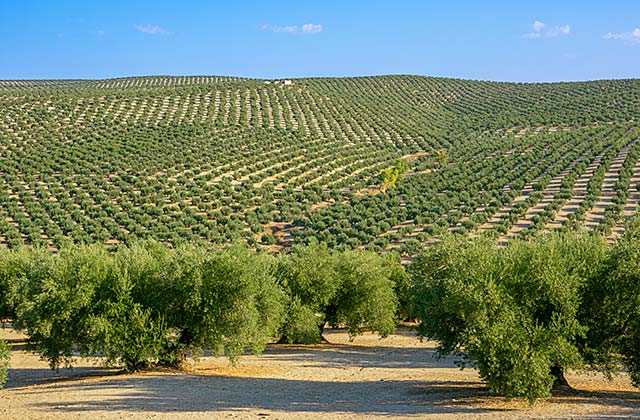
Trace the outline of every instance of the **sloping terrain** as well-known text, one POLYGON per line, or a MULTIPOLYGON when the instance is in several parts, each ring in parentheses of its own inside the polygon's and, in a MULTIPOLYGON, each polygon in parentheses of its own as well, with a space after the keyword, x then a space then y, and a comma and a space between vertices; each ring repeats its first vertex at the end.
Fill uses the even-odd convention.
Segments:
POLYGON ((57 248, 69 242, 99 242, 114 244, 136 238, 155 238, 164 242, 197 241, 220 243, 243 241, 272 250, 317 239, 339 248, 366 247, 376 250, 397 249, 407 255, 446 232, 494 234, 502 242, 524 234, 559 228, 595 228, 615 238, 624 227, 621 219, 634 213, 638 172, 640 81, 629 80, 544 84, 500 83, 411 76, 383 76, 336 79, 296 79, 290 86, 279 82, 216 76, 169 77, 162 76, 103 80, 0 81, 0 249, 25 244, 57 248), (397 189, 380 192, 379 172, 401 158, 409 163, 409 172, 397 189), (435 155, 441 149, 447 150, 447 164, 440 168, 435 155))

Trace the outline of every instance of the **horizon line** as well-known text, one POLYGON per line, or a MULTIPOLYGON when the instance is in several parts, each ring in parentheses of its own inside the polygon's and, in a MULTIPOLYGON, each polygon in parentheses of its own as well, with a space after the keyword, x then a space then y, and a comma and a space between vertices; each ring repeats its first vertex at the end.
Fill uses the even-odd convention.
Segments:
POLYGON ((397 77, 401 76, 410 77, 419 77, 480 82, 500 83, 523 84, 547 84, 570 83, 583 83, 603 81, 613 81, 640 80, 640 76, 636 77, 605 78, 561 80, 536 80, 530 81, 508 80, 497 80, 477 78, 470 78, 436 75, 432 75, 404 73, 381 73, 377 74, 364 74, 344 76, 327 76, 323 75, 294 77, 290 76, 266 77, 244 76, 217 74, 162 74, 130 75, 118 76, 99 78, 6 78, 0 78, 0 82, 10 81, 17 82, 63 81, 78 82, 91 82, 124 79, 148 78, 169 77, 173 78, 188 77, 225 77, 258 81, 287 79, 294 80, 335 79, 348 79, 378 77, 397 77))

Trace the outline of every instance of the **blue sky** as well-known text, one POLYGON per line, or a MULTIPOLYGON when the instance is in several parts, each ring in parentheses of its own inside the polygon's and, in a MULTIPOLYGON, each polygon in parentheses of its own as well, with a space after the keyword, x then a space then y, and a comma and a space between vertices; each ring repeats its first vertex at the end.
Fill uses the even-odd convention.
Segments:
POLYGON ((183 1, 155 0, 66 1, 0 0, 0 79, 95 78, 166 74, 177 75, 211 74, 255 77, 259 78, 391 74, 413 74, 489 80, 526 81, 581 80, 640 77, 640 5, 640 1, 492 1, 312 1, 183 1))

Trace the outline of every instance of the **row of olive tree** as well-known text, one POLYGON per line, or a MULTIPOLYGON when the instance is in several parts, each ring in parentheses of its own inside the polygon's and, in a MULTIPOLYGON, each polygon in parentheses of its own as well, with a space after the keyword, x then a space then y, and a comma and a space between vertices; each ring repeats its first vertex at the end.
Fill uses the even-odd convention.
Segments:
POLYGON ((75 246, 53 255, 44 250, 19 250, 0 253, 0 317, 13 317, 17 327, 26 331, 31 345, 54 367, 71 363, 73 355, 104 356, 108 364, 135 370, 152 364, 179 365, 187 355, 209 350, 235 359, 248 347, 259 353, 269 341, 312 344, 321 340, 324 325, 344 325, 353 336, 369 328, 384 336, 393 332, 398 318, 419 320, 419 335, 438 340, 440 354, 459 354, 461 363, 475 365, 490 388, 500 394, 533 398, 547 396, 554 385, 566 385, 564 370, 571 368, 595 368, 611 375, 624 366, 635 384, 640 386, 640 219, 629 226, 624 237, 611 249, 600 236, 569 233, 533 237, 499 249, 486 237, 473 241, 456 236, 430 248, 403 271, 396 258, 363 251, 335 252, 320 244, 298 247, 277 257, 239 247, 216 249, 186 245, 173 250, 156 242, 141 242, 111 253, 101 246, 75 246))
POLYGON ((131 371, 153 364, 178 365, 187 353, 196 354, 206 350, 227 355, 233 360, 249 347, 259 353, 268 342, 279 339, 289 342, 319 342, 324 324, 345 325, 352 336, 369 327, 384 336, 394 331, 397 313, 396 284, 407 282, 397 261, 365 251, 334 253, 319 245, 293 249, 291 253, 278 258, 240 246, 218 249, 189 245, 173 249, 156 242, 142 242, 110 252, 102 246, 73 246, 53 255, 46 250, 24 249, 0 253, 0 293, 3 298, 0 317, 14 317, 16 327, 26 332, 31 346, 55 368, 63 364, 70 364, 74 355, 88 356, 103 355, 108 365, 120 365, 131 371))
POLYGON ((557 234, 513 242, 503 250, 487 239, 471 241, 461 238, 450 238, 427 251, 410 266, 415 301, 414 308, 420 321, 419 334, 439 341, 439 354, 457 354, 463 366, 467 363, 477 367, 482 378, 493 391, 503 395, 533 398, 548 396, 553 387, 567 385, 563 371, 572 368, 592 368, 612 374, 623 368, 627 369, 634 383, 640 387, 640 222, 634 222, 623 239, 609 250, 603 237, 595 235, 557 234))

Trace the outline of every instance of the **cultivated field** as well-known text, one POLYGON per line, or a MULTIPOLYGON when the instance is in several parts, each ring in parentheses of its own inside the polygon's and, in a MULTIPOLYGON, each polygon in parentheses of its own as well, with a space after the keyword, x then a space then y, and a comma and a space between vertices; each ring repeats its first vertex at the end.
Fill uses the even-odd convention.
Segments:
POLYGON ((500 243, 542 230, 594 228, 613 238, 622 234, 624 217, 634 214, 640 197, 637 189, 640 178, 640 130, 636 124, 640 109, 640 81, 629 80, 550 84, 512 84, 410 76, 389 76, 334 79, 299 79, 286 86, 277 82, 214 76, 150 77, 87 81, 0 81, 0 248, 13 248, 23 244, 45 246, 55 250, 68 242, 115 244, 137 238, 154 238, 174 244, 184 241, 223 243, 240 241, 275 251, 297 242, 305 243, 314 238, 338 248, 395 249, 408 256, 448 231, 463 234, 493 234, 500 243), (379 172, 401 158, 409 164, 409 172, 398 188, 381 193, 379 172), (435 156, 438 150, 447 150, 446 164, 441 168, 435 156))
MULTIPOLYGON (((12 348, 7 387, 0 391, 0 418, 350 418, 634 418, 640 411, 638 376, 637 241, 640 224, 626 224, 640 205, 640 80, 542 84, 516 84, 409 76, 296 79, 291 83, 219 76, 157 77, 98 80, 0 81, 0 249, 19 249, 0 258, 0 316, 10 318, 54 365, 74 355, 100 356, 105 360, 74 360, 75 369, 56 372, 25 350, 25 336, 5 328, 0 333, 12 348), (260 349, 267 343, 320 343, 320 325, 342 326, 354 334, 364 331, 392 332, 397 320, 415 319, 424 335, 438 339, 446 352, 464 349, 483 373, 483 381, 475 369, 458 370, 453 357, 435 359, 436 343, 419 341, 407 327, 383 340, 368 332, 351 342, 344 330, 328 330, 325 344, 299 345, 268 344, 263 356, 244 355, 237 366, 209 354, 175 370, 190 352, 225 352, 232 360, 247 348, 260 349), (598 375, 567 371, 570 386, 548 392, 563 381, 563 370, 580 366, 629 370, 610 382, 598 375), (597 231, 612 243, 628 232, 614 247, 594 235, 538 236, 549 231, 597 231), (532 405, 495 396, 489 392, 543 399, 532 405), (126 375, 98 364, 105 361, 133 372, 149 366, 164 367, 126 375), (412 259, 422 248, 440 242, 421 258, 412 259), (297 244, 308 245, 270 256, 297 244), (463 235, 488 239, 470 242, 463 235)), ((1 340, 0 363, 8 359, 1 340)))

